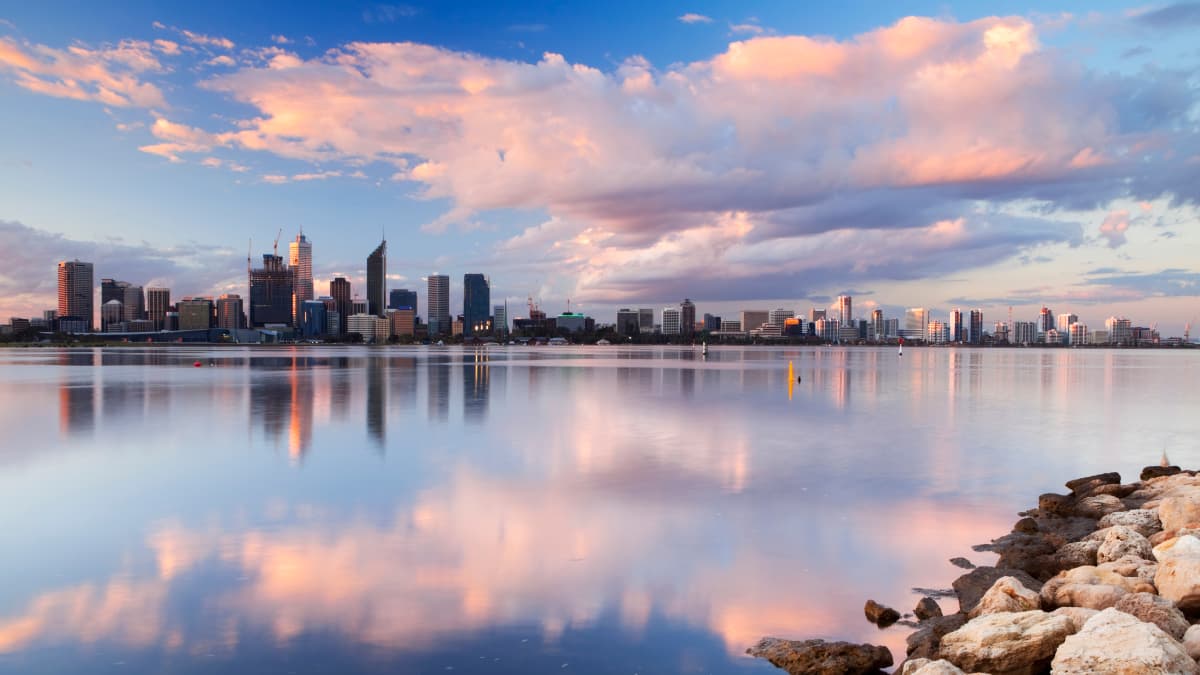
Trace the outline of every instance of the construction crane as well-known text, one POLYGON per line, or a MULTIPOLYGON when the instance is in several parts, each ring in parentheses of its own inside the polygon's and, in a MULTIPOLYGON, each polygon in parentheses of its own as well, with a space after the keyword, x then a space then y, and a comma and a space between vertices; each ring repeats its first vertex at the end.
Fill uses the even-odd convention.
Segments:
POLYGON ((1190 343, 1190 330, 1195 320, 1194 318, 1185 324, 1185 329, 1183 335, 1183 339, 1184 343, 1190 343))
POLYGON ((278 245, 280 238, 282 234, 282 228, 279 228, 277 235, 274 241, 273 252, 274 256, 278 258, 278 245))

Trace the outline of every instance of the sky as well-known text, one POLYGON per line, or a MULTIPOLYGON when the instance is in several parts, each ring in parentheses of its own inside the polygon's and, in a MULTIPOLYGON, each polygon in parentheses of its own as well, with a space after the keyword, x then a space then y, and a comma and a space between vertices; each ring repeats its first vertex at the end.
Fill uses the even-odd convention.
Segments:
POLYGON ((303 232, 313 243, 315 290, 323 295, 332 276, 345 275, 361 296, 366 256, 386 237, 390 288, 424 289, 429 273, 452 276, 452 308, 460 307, 462 273, 488 273, 494 298, 520 317, 530 296, 551 314, 571 308, 611 322, 617 307, 663 307, 691 297, 702 315, 781 307, 806 312, 848 292, 861 316, 878 307, 897 318, 905 307, 928 307, 938 319, 954 308, 983 308, 986 321, 1033 318, 1043 304, 1098 328, 1114 313, 1175 336, 1200 313, 1200 43, 1200 2, 1137 4, 1101 2, 843 2, 661 2, 166 3, 0 2, 0 316, 36 316, 55 305, 55 263, 72 257, 94 262, 99 277, 170 287, 174 298, 246 291, 246 253, 257 259, 303 232))

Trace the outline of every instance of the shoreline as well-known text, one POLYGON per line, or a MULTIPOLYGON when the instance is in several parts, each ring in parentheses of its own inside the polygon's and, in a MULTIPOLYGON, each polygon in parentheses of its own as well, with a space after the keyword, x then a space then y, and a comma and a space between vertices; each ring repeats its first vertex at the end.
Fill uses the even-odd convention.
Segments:
POLYGON ((994 675, 1200 673, 1200 474, 1174 466, 1147 466, 1135 482, 1122 483, 1120 474, 1111 472, 1077 478, 1064 483, 1069 492, 1040 494, 1034 507, 1019 513, 1011 531, 972 549, 1000 556, 993 565, 975 567, 961 557, 949 562, 968 570, 951 583, 952 591, 931 593, 958 600, 958 612, 944 615, 928 589, 912 589, 924 595, 909 614, 866 600, 865 619, 883 628, 895 624, 916 628, 906 639, 906 653, 894 655, 884 646, 820 640, 789 640, 767 636, 746 651, 752 656, 763 658, 792 675, 814 673, 826 675, 880 673, 898 663, 893 672, 905 675, 948 675, 985 672, 994 675))

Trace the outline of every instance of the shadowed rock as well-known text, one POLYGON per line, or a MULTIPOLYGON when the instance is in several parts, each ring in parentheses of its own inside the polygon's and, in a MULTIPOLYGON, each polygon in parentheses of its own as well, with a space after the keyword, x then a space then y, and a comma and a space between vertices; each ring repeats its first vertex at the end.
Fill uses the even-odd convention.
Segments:
POLYGON ((887 647, 864 644, 860 645, 844 642, 827 642, 823 640, 795 641, 766 637, 747 650, 747 654, 764 659, 792 675, 810 674, 815 675, 863 675, 875 673, 893 664, 893 658, 887 647))
POLYGON ((923 621, 937 617, 941 617, 943 613, 940 606, 933 598, 927 596, 920 599, 914 609, 914 614, 919 620, 923 621))
POLYGON ((879 604, 873 600, 869 600, 865 603, 864 610, 864 614, 869 621, 881 627, 886 627, 892 625, 901 618, 899 612, 892 608, 879 604))

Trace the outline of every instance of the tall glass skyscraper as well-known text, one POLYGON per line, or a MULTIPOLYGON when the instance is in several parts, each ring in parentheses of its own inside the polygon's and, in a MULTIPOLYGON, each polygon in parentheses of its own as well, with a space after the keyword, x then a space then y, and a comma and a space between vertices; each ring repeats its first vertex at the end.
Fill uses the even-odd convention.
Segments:
POLYGON ((853 318, 852 303, 852 296, 845 295, 838 297, 837 301, 838 311, 838 316, 841 326, 850 325, 853 318))
POLYGON ((88 332, 93 332, 94 328, 93 290, 94 268, 92 263, 76 261, 62 261, 58 263, 58 318, 70 317, 83 320, 86 324, 88 332))
POLYGON ((347 327, 347 321, 352 312, 352 307, 351 284, 345 277, 336 277, 330 283, 330 295, 333 300, 336 312, 338 314, 339 334, 345 334, 347 327))
POLYGON ((146 289, 147 313, 147 318, 153 322, 155 330, 162 330, 165 325, 165 320, 166 314, 170 306, 170 292, 169 288, 154 287, 146 289))
POLYGON ((449 277, 445 275, 429 275, 427 282, 428 286, 427 295, 429 335, 435 335, 445 333, 449 333, 452 328, 449 311, 449 277))
POLYGON ((292 304, 293 318, 293 325, 299 325, 300 312, 303 302, 314 299, 314 292, 312 266, 312 245, 302 232, 289 245, 289 267, 293 275, 293 300, 292 304))
POLYGON ((384 317, 386 313, 386 240, 382 240, 380 244, 367 258, 367 291, 368 313, 380 317, 384 317))
POLYGON ((473 273, 466 273, 464 277, 463 327, 464 337, 471 337, 485 332, 490 315, 491 306, 489 282, 483 274, 473 273))
POLYGON ((416 291, 405 289, 393 289, 389 291, 389 298, 388 309, 403 309, 407 308, 414 310, 414 315, 418 313, 418 295, 416 291))

